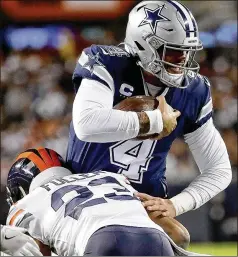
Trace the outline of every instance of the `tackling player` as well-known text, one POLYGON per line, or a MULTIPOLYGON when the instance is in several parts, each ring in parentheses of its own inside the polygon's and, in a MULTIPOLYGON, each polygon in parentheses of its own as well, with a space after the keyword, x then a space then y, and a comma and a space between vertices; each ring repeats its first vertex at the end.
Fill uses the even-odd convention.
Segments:
POLYGON ((30 149, 20 154, 10 169, 7 180, 8 202, 12 205, 7 220, 7 224, 27 229, 28 233, 39 243, 43 255, 50 255, 51 251, 61 256, 101 255, 148 256, 173 256, 174 252, 188 255, 188 253, 177 247, 169 238, 158 225, 151 221, 141 203, 133 194, 135 190, 130 185, 125 176, 103 171, 85 174, 73 174, 65 168, 62 159, 55 151, 45 148, 30 149))
POLYGON ((187 7, 176 1, 142 1, 130 11, 124 43, 118 46, 94 45, 85 49, 79 58, 73 76, 73 82, 76 91, 76 95, 73 105, 73 116, 70 128, 69 142, 67 154, 67 162, 75 173, 83 173, 102 170, 123 174, 128 177, 135 189, 145 194, 138 194, 145 206, 154 216, 175 217, 188 211, 197 209, 227 187, 231 180, 232 174, 226 147, 222 138, 213 124, 212 115, 213 110, 210 84, 207 78, 199 74, 199 65, 194 59, 196 52, 202 49, 197 24, 192 14, 187 7), (168 198, 167 185, 165 176, 167 155, 174 140, 183 136, 191 151, 201 173, 192 183, 179 194, 170 199, 162 199, 168 198), (164 105, 169 104, 161 113, 161 108, 151 111, 137 112, 127 112, 113 109, 115 105, 124 99, 136 95, 150 95, 155 97, 159 96, 164 105), (151 140, 137 141, 132 139, 142 134, 164 133, 168 126, 170 131, 161 140, 151 140), (169 106, 178 111, 173 113, 169 106))

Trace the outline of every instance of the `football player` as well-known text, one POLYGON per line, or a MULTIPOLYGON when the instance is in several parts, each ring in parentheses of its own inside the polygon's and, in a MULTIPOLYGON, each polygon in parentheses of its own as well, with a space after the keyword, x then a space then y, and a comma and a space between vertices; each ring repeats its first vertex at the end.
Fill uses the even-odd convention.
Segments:
POLYGON ((50 255, 51 251, 61 256, 68 256, 95 255, 140 256, 172 256, 176 253, 191 256, 189 252, 184 251, 178 247, 174 243, 159 226, 152 222, 139 199, 134 196, 135 190, 130 186, 129 182, 124 175, 101 171, 93 173, 79 174, 72 174, 65 166, 61 158, 55 151, 45 148, 30 149, 20 154, 10 169, 7 180, 8 202, 12 205, 7 219, 8 225, 24 228, 37 241, 43 254, 50 255))
POLYGON ((42 254, 39 250, 39 247, 33 239, 29 236, 25 234, 27 231, 26 229, 22 228, 6 226, 1 225, 1 232, 0 249, 2 252, 15 256, 42 256, 42 254))
POLYGON ((128 177, 134 188, 142 193, 137 195, 142 199, 146 208, 156 216, 169 217, 173 218, 186 212, 197 209, 227 187, 231 181, 232 173, 226 147, 222 138, 213 123, 212 114, 213 110, 210 84, 207 78, 199 74, 199 65, 194 59, 196 52, 203 48, 199 37, 198 26, 192 14, 187 7, 176 1, 142 1, 130 11, 124 43, 118 46, 94 45, 83 50, 78 60, 73 76, 73 82, 76 91, 76 95, 73 105, 73 110, 67 154, 67 162, 75 173, 83 173, 102 170, 123 174, 128 177), (169 199, 165 175, 166 169, 166 158, 174 139, 183 136, 191 151, 201 173, 190 185, 177 195, 169 199), (137 95, 150 95, 156 97, 160 96, 160 100, 178 112, 172 112, 169 107, 162 111, 158 109, 139 113, 121 111, 112 108, 125 98, 137 95), (170 132, 160 140, 146 140, 142 141, 130 140, 142 134, 163 133, 169 122, 170 132))

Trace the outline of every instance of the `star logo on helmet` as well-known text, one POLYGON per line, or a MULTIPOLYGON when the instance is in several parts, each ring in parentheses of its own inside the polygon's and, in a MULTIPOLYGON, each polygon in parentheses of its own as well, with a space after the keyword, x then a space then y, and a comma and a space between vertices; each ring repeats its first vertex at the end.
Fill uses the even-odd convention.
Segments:
POLYGON ((100 56, 99 58, 99 54, 98 52, 95 56, 93 55, 89 55, 88 53, 87 57, 88 55, 88 60, 83 66, 85 69, 87 66, 90 72, 92 76, 94 69, 95 66, 101 66, 105 67, 99 60, 100 56))
POLYGON ((138 27, 146 25, 150 25, 152 31, 156 34, 157 24, 159 22, 166 21, 170 21, 170 19, 169 19, 161 14, 161 13, 165 6, 164 5, 162 6, 157 6, 159 7, 154 10, 152 10, 150 9, 145 7, 144 9, 146 16, 139 25, 138 27))

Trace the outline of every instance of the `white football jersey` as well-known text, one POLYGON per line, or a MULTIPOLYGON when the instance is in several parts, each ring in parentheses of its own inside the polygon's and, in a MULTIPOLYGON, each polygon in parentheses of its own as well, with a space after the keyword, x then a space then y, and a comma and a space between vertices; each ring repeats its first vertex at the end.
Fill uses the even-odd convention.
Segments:
POLYGON ((93 233, 104 226, 113 225, 118 225, 155 228, 163 232, 162 228, 151 221, 141 203, 133 194, 136 191, 129 185, 127 180, 123 175, 101 171, 95 173, 77 174, 66 176, 59 179, 55 179, 35 189, 11 208, 7 221, 7 224, 26 228, 31 236, 54 249, 55 253, 62 256, 75 255, 83 255, 85 248, 90 237, 93 233))

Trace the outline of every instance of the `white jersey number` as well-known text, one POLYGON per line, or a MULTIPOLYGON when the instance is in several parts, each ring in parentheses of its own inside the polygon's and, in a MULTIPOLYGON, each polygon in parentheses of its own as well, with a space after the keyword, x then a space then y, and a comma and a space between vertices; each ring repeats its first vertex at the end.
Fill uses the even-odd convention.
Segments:
POLYGON ((141 141, 125 140, 127 141, 122 141, 110 147, 110 159, 111 163, 120 167, 118 173, 122 173, 132 182, 141 184, 143 179, 143 173, 147 171, 150 162, 153 157, 152 156, 157 141, 147 140, 141 141))

